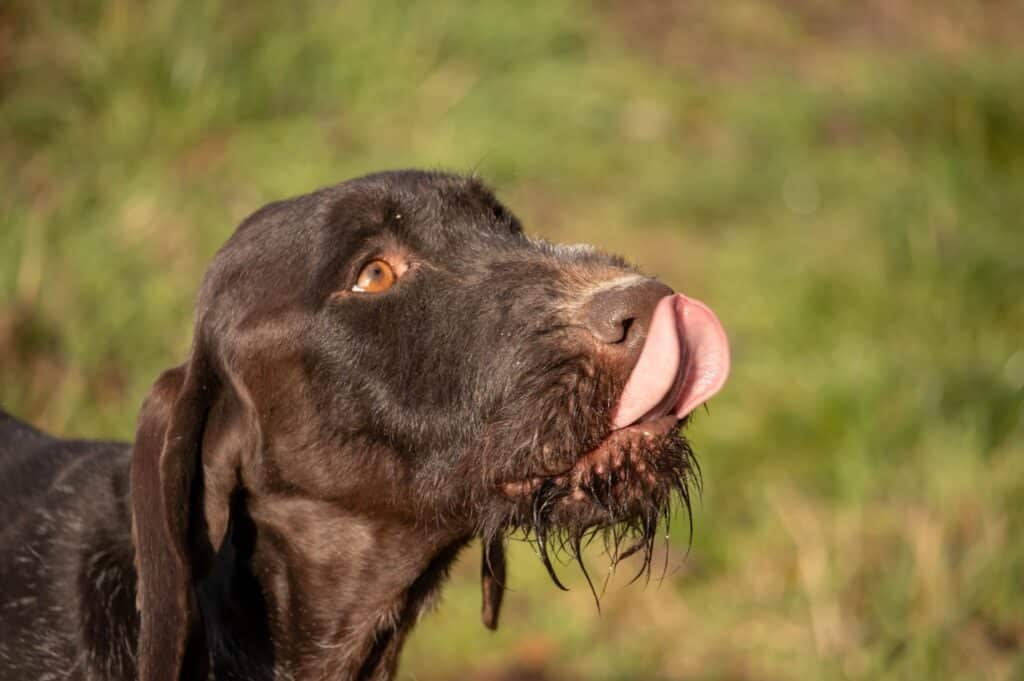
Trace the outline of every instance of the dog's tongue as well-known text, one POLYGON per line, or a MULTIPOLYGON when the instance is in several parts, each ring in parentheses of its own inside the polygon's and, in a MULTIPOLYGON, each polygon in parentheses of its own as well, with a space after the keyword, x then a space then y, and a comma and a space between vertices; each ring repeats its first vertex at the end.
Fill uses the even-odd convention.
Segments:
POLYGON ((654 418, 672 413, 681 418, 717 393, 723 385, 729 373, 730 361, 728 342, 722 326, 712 311, 703 303, 680 294, 666 296, 656 305, 646 339, 637 362, 624 388, 613 416, 613 427, 617 429, 628 426, 647 416, 654 418))

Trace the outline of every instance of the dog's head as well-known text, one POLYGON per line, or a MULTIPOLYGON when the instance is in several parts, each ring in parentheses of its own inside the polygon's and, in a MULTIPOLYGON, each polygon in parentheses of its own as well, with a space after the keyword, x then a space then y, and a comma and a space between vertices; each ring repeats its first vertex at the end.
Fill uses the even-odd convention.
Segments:
MULTIPOLYGON (((622 260, 586 246, 555 246, 524 235, 518 221, 477 179, 413 171, 373 175, 264 208, 245 221, 218 254, 206 275, 199 298, 193 349, 188 362, 162 376, 143 410, 133 463, 133 491, 143 599, 161 598, 145 585, 148 580, 195 580, 226 534, 231 497, 241 487, 252 497, 279 495, 341 505, 351 514, 384 517, 423 528, 483 537, 489 550, 484 582, 493 626, 500 594, 501 536, 517 528, 534 534, 546 563, 550 540, 576 549, 586 532, 611 528, 648 552, 658 523, 677 494, 688 504, 694 468, 687 442, 679 433, 680 421, 721 387, 728 371, 728 350, 722 329, 709 309, 640 274, 622 260)), ((166 617, 145 623, 142 643, 188 629, 166 617)), ((190 618, 189 594, 180 594, 181 618, 190 618)))

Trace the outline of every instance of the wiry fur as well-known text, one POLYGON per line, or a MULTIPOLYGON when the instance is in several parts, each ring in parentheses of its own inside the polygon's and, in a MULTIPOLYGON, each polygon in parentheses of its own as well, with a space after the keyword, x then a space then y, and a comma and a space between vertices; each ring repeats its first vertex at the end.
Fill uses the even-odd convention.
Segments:
POLYGON ((516 532, 533 540, 557 584, 553 561, 561 554, 582 562, 581 547, 600 536, 614 563, 639 552, 644 573, 675 497, 688 509, 698 478, 688 442, 674 428, 624 444, 611 432, 610 415, 644 340, 645 315, 668 288, 642 277, 622 260, 587 247, 554 245, 526 237, 518 221, 477 179, 406 170, 374 175, 266 206, 245 221, 213 260, 199 293, 193 347, 185 362, 161 375, 142 409, 134 445, 57 441, 5 416, 0 418, 0 509, 10 521, 0 538, 0 677, 10 681, 49 678, 168 681, 209 677, 246 680, 391 679, 407 632, 432 601, 458 553, 474 536, 484 540, 484 623, 495 626, 504 582, 503 539, 516 532), (645 286, 635 326, 615 345, 595 339, 585 311, 596 291, 645 286), (392 289, 372 296, 349 292, 363 264, 373 257, 397 257, 408 269, 392 289))

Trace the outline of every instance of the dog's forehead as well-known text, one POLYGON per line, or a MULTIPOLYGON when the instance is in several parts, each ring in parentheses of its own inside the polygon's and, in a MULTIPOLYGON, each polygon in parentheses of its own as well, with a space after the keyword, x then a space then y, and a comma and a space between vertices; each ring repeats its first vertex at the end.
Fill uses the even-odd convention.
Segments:
POLYGON ((329 222, 333 227, 334 243, 349 259, 363 257, 375 246, 386 250, 397 244, 399 254, 453 270, 484 276, 499 274, 506 279, 517 276, 536 279, 539 274, 546 273, 585 289, 622 276, 624 270, 635 274, 635 269, 621 258, 587 244, 557 244, 526 235, 518 218, 498 199, 490 188, 477 178, 435 172, 413 171, 392 171, 358 179, 339 186, 343 191, 336 199, 329 222))
POLYGON ((423 171, 399 171, 370 176, 348 184, 349 191, 340 197, 334 209, 336 215, 357 209, 370 230, 380 228, 415 250, 441 253, 472 246, 481 242, 522 242, 522 230, 519 222, 486 185, 477 178, 423 171))

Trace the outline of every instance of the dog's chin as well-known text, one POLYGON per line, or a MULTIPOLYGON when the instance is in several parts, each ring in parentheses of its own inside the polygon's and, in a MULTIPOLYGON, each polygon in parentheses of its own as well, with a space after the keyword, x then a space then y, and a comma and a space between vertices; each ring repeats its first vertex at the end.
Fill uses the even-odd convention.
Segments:
POLYGON ((603 536, 605 548, 613 564, 642 550, 644 571, 649 570, 652 551, 659 535, 658 526, 671 518, 673 499, 680 499, 689 522, 691 492, 700 486, 699 469, 688 442, 679 431, 680 421, 670 415, 655 420, 637 424, 612 432, 595 448, 583 454, 559 473, 528 476, 499 485, 500 492, 514 507, 506 529, 523 531, 535 541, 539 553, 555 582, 560 584, 551 564, 550 553, 567 555, 582 565, 580 551, 595 536, 603 536))

